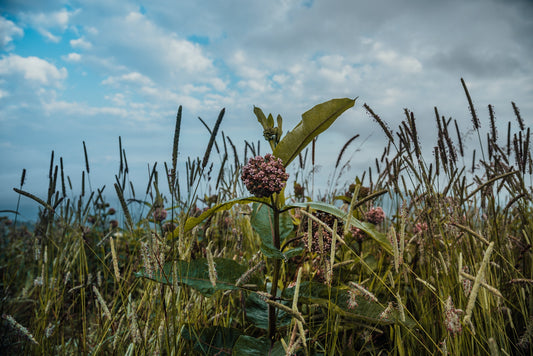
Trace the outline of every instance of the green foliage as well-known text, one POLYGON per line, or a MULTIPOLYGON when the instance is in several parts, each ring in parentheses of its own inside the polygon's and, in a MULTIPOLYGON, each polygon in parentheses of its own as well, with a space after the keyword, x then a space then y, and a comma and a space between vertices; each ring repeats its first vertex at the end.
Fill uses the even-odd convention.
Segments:
POLYGON ((201 328, 199 329, 189 324, 190 325, 184 325, 181 335, 185 340, 193 341, 194 344, 193 349, 203 355, 207 355, 212 356, 216 355, 220 356, 225 355, 234 355, 233 347, 237 340, 241 337, 242 333, 238 330, 234 328, 228 328, 216 326, 214 327, 201 328))
MULTIPOLYGON (((257 328, 265 330, 269 329, 268 328, 268 304, 259 296, 255 293, 250 293, 245 302, 246 316, 247 320, 257 328)), ((284 327, 290 325, 292 318, 291 316, 282 310, 279 310, 277 316, 277 323, 278 327, 284 327)), ((290 306, 286 302, 285 305, 290 306)))
POLYGON ((243 266, 232 260, 224 258, 214 258, 215 266, 217 277, 215 286, 212 285, 209 275, 209 267, 207 259, 201 258, 190 261, 176 261, 175 266, 175 271, 173 271, 174 266, 174 262, 166 262, 162 270, 157 270, 152 277, 144 268, 135 274, 138 277, 143 277, 161 283, 168 285, 173 285, 173 276, 177 277, 177 283, 188 286, 198 291, 208 297, 212 296, 217 290, 235 290, 240 288, 236 284, 237 280, 246 272, 247 267, 243 266))
MULTIPOLYGON (((387 239, 386 235, 378 231, 373 224, 367 222, 363 222, 350 215, 350 225, 362 230, 378 243, 379 243, 384 250, 392 254, 392 249, 390 241, 387 239)), ((305 202, 303 203, 293 203, 283 208, 285 209, 298 207, 303 208, 309 207, 313 209, 325 212, 335 216, 345 223, 347 223, 349 214, 333 205, 321 202, 305 202)))
MULTIPOLYGON (((252 213, 250 220, 251 225, 255 232, 259 235, 261 242, 261 251, 263 255, 269 258, 281 259, 285 260, 301 253, 302 249, 300 248, 295 248, 283 253, 277 248, 275 247, 272 239, 273 233, 273 212, 265 205, 254 203, 252 213)), ((294 227, 292 219, 288 213, 282 213, 280 216, 280 238, 281 242, 294 235, 294 227)))
POLYGON ((282 356, 286 355, 285 351, 282 346, 281 342, 277 342, 271 347, 270 339, 269 341, 266 337, 256 338, 251 336, 241 335, 234 346, 233 351, 233 356, 262 356, 266 355, 273 356, 282 356))
POLYGON ((273 155, 281 159, 287 167, 311 141, 321 133, 328 129, 335 120, 346 110, 354 106, 356 99, 346 99, 334 99, 324 103, 315 106, 302 115, 302 119, 293 130, 289 131, 275 147, 273 151, 273 155))
MULTIPOLYGON (((209 186, 211 177, 201 168, 201 158, 186 161, 187 185, 180 188, 176 136, 172 153, 172 171, 168 172, 171 197, 163 196, 154 165, 145 197, 136 196, 131 183, 128 191, 127 164, 121 164, 115 187, 123 212, 119 215, 105 200, 103 188, 76 196, 71 190, 67 195, 63 172, 55 174, 52 154, 48 195, 43 199, 18 188, 15 192, 43 206, 35 225, 22 226, 0 216, 0 276, 1 308, 0 348, 5 354, 102 355, 162 354, 167 355, 286 355, 285 347, 298 355, 469 354, 529 354, 532 342, 533 268, 531 246, 533 231, 531 133, 519 118, 520 128, 515 134, 509 122, 506 146, 490 130, 486 147, 480 140, 481 152, 467 170, 458 122, 454 122, 458 141, 450 137, 451 125, 436 111, 438 134, 434 156, 428 159, 417 137, 414 115, 406 110, 407 117, 376 164, 378 173, 360 172, 347 193, 346 186, 334 186, 324 197, 299 197, 301 203, 282 192, 267 199, 244 197, 239 180, 240 164, 236 156, 234 167, 221 164, 217 194, 205 193, 204 207, 196 195, 198 187, 209 186), (370 223, 372 207, 390 205, 385 220, 377 225, 370 223), (163 208, 169 213, 164 221, 154 221, 153 211, 163 208), (336 226, 343 243, 334 243, 330 233, 336 226)), ((275 154, 279 153, 287 166, 318 133, 323 132, 355 100, 335 99, 309 110, 295 129, 282 137, 282 117, 265 116, 259 108, 253 109, 275 154)), ((389 127, 365 104, 372 118, 392 137, 389 127)), ((226 136, 221 143, 210 128, 212 146, 226 149, 226 136)), ((81 184, 90 179, 87 158, 81 184)), ((119 139, 121 161, 127 162, 119 139)), ((304 161, 297 172, 303 177, 304 161)), ((339 166, 345 146, 336 162, 339 166)))

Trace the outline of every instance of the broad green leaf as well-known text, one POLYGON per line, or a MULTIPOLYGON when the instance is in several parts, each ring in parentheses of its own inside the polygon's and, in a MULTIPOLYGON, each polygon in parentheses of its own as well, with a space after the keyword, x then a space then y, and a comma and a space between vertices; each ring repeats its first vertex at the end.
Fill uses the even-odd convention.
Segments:
MULTIPOLYGON (((267 198, 249 197, 245 197, 243 198, 238 198, 234 199, 218 204, 207 210, 197 217, 189 217, 185 223, 184 228, 185 232, 189 231, 193 228, 198 225, 203 221, 217 212, 225 210, 228 210, 236 204, 245 204, 253 202, 268 203, 271 201, 267 198)), ((177 237, 179 227, 175 230, 172 234, 171 233, 169 238, 177 237)))
POLYGON ((292 160, 297 157, 300 152, 317 136, 324 131, 345 111, 353 106, 356 99, 342 98, 344 99, 334 99, 315 106, 302 115, 302 119, 292 131, 288 132, 278 144, 273 151, 273 155, 281 159, 286 168, 292 160))
MULTIPOLYGON (((250 220, 253 229, 259 236, 261 240, 261 250, 264 255, 270 258, 283 259, 289 258, 288 253, 285 254, 275 247, 273 243, 273 212, 271 208, 263 204, 255 203, 253 205, 253 211, 250 220)), ((293 234, 294 225, 290 216, 287 212, 280 214, 280 242, 284 241, 293 234)), ((291 250, 291 257, 300 252, 291 250)))
POLYGON ((271 349, 271 344, 269 339, 265 337, 259 338, 255 338, 251 336, 241 335, 238 339, 233 348, 233 356, 285 356, 286 353, 282 346, 281 342, 277 341, 271 349))
MULTIPOLYGON (((373 224, 366 222, 362 222, 351 215, 351 226, 354 226, 360 229, 369 235, 373 239, 381 245, 388 253, 392 254, 392 247, 386 235, 378 231, 373 224)), ((284 207, 284 209, 297 207, 301 208, 305 208, 310 207, 316 210, 319 210, 333 215, 337 217, 346 223, 348 218, 348 214, 342 210, 338 208, 333 205, 321 202, 305 202, 301 203, 292 203, 289 205, 284 207)))
POLYGON ((203 355, 232 355, 234 345, 242 334, 238 329, 218 326, 199 328, 194 328, 191 324, 187 324, 182 327, 181 335, 184 339, 189 340, 194 342, 194 350, 201 353, 203 355))
MULTIPOLYGON (((398 310, 394 310, 387 318, 381 318, 380 314, 386 309, 388 302, 383 301, 375 302, 366 299, 362 296, 356 296, 355 299, 358 305, 354 307, 350 307, 348 301, 350 298, 347 288, 335 287, 329 287, 323 283, 305 281, 301 283, 299 291, 299 297, 298 302, 308 304, 317 304, 346 318, 361 320, 372 323, 385 324, 391 324, 400 322, 398 310)), ((291 287, 284 290, 282 297, 293 300, 295 288, 291 287)), ((415 325, 414 319, 406 318, 404 325, 411 327, 415 325)))
MULTIPOLYGON (((209 278, 209 272, 207 259, 201 258, 189 262, 181 260, 177 262, 177 273, 178 283, 188 286, 197 290, 205 296, 211 296, 218 290, 233 290, 241 288, 235 285, 238 279, 246 272, 248 268, 239 264, 231 259, 219 258, 214 259, 217 275, 217 280, 214 288, 209 278)), ((166 263, 161 271, 156 272, 154 276, 149 276, 145 269, 136 273, 136 277, 144 277, 164 284, 171 285, 173 272, 172 269, 173 262, 166 263)), ((251 281, 259 283, 258 278, 252 276, 251 281)))
MULTIPOLYGON (((250 293, 245 303, 246 317, 248 321, 252 323, 256 327, 264 330, 268 330, 268 304, 261 299, 256 293, 250 293)), ((282 327, 290 325, 292 318, 293 317, 282 310, 279 310, 277 314, 277 327, 282 327)), ((290 307, 289 301, 283 303, 289 307, 290 307)))

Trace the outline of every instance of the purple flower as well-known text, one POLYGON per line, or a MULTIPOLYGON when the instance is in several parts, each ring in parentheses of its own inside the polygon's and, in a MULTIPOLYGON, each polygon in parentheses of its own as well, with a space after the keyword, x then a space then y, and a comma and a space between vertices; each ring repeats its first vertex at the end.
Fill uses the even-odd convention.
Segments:
POLYGON ((385 213, 381 207, 376 207, 378 208, 371 208, 365 215, 366 220, 369 222, 377 225, 384 221, 385 217, 385 213))
POLYGON ((163 208, 156 208, 154 212, 154 219, 155 221, 160 222, 166 219, 167 215, 167 211, 163 208))
POLYGON ((266 154, 264 157, 258 156, 249 160, 247 164, 243 168, 241 179, 250 193, 257 197, 268 197, 275 193, 279 193, 284 187, 289 176, 285 171, 282 161, 271 154, 266 154))

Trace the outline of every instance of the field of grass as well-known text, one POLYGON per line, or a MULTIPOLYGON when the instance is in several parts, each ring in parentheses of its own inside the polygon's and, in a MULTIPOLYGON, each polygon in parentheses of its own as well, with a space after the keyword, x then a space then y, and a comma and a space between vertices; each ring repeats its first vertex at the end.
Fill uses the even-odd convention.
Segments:
MULTIPOLYGON (((70 355, 388 355, 530 355, 533 332, 533 273, 531 243, 533 228, 531 133, 513 102, 516 119, 508 123, 506 135, 499 138, 492 106, 487 109, 488 120, 481 123, 465 86, 473 120, 468 128, 435 112, 438 139, 429 158, 420 143, 414 113, 405 109, 405 119, 394 132, 366 103, 363 107, 389 138, 385 149, 368 170, 336 182, 326 196, 312 196, 316 138, 355 101, 339 98, 319 105, 304 114, 301 124, 284 136, 281 116, 276 120, 255 107, 254 113, 263 127, 267 145, 284 166, 295 165, 297 172, 290 185, 272 194, 259 194, 240 178, 249 158, 258 155, 259 143, 246 142, 246 151, 240 157, 230 137, 218 135, 223 109, 213 127, 205 125, 212 137, 204 155, 194 159, 177 156, 182 115, 178 112, 170 163, 162 169, 154 165, 146 191, 136 193, 129 179, 126 155, 120 142, 120 167, 112 193, 119 197, 119 206, 109 206, 103 188, 90 189, 90 164, 86 153, 82 192, 73 193, 69 178, 51 154, 48 195, 40 198, 24 190, 24 176, 16 190, 23 199, 32 199, 42 207, 35 228, 29 229, 16 222, 15 214, 0 218, 0 274, 1 308, 0 347, 1 354, 70 355), (472 130, 477 148, 467 152, 461 131, 472 130), (198 191, 212 191, 211 195, 199 196, 198 191)), ((343 155, 354 140, 349 140, 340 152, 334 169, 343 173, 343 155)))

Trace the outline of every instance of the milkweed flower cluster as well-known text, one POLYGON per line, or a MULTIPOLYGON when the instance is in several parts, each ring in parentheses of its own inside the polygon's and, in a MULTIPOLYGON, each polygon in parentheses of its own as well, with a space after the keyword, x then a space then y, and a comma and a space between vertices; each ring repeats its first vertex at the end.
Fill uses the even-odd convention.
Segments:
POLYGON ((281 160, 271 154, 266 154, 264 157, 258 156, 251 158, 243 168, 241 179, 250 193, 257 197, 268 197, 275 193, 279 193, 284 187, 289 176, 286 172, 281 160))
POLYGON ((377 225, 384 221, 385 217, 385 213, 381 207, 376 207, 378 208, 371 208, 365 215, 365 219, 369 222, 377 225))
POLYGON ((164 208, 160 207, 154 210, 154 220, 157 222, 161 222, 166 219, 167 215, 167 211, 164 208))
POLYGON ((367 235, 366 234, 364 231, 354 226, 351 226, 350 228, 350 232, 356 241, 360 243, 364 241, 367 235))
POLYGON ((421 222, 423 223, 417 223, 414 228, 414 232, 417 233, 422 233, 428 230, 428 226, 426 222, 421 222))

